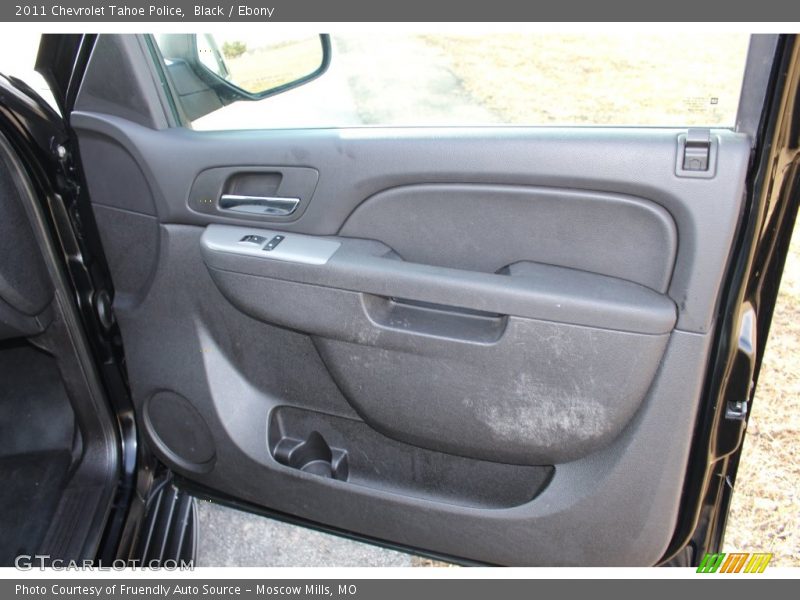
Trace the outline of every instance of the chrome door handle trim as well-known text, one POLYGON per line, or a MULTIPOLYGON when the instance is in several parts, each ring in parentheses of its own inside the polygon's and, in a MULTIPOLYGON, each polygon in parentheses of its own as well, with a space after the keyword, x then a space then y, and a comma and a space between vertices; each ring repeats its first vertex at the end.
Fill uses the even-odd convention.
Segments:
POLYGON ((276 216, 284 216, 291 215, 299 206, 300 198, 261 196, 253 196, 229 194, 223 194, 219 200, 219 208, 223 210, 259 215, 276 216))

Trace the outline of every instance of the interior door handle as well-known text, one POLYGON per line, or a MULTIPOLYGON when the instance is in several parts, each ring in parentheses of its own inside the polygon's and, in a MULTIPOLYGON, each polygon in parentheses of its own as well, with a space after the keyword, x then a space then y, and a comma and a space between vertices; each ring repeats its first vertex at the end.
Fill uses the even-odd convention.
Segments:
POLYGON ((228 194, 223 194, 219 200, 219 205, 220 209, 243 213, 262 215, 279 216, 285 216, 290 215, 296 210, 300 200, 299 198, 259 196, 252 196, 228 194))

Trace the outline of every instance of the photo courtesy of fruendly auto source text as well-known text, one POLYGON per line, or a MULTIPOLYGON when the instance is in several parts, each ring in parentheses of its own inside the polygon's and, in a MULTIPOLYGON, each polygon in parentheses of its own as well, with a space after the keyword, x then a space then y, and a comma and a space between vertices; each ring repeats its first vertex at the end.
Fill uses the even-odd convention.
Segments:
POLYGON ((376 2, 324 0, 16 0, 0 6, 0 591, 16 600, 289 599, 528 598, 543 594, 646 594, 671 600, 716 585, 718 594, 751 598, 760 587, 793 587, 800 574, 800 235, 795 229, 800 199, 800 5, 781 1, 644 3, 630 0, 376 2))

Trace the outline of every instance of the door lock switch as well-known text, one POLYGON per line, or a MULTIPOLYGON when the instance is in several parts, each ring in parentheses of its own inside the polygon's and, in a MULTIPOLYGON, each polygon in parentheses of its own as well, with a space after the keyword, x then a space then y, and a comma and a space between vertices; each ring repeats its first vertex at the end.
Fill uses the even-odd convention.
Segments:
POLYGON ((284 240, 284 236, 280 235, 276 235, 262 248, 266 251, 270 251, 274 249, 280 242, 284 240))
POLYGON ((688 171, 708 171, 711 146, 710 131, 706 129, 698 129, 690 128, 685 138, 683 160, 683 170, 688 171))
POLYGON ((242 237, 239 241, 241 243, 248 243, 258 245, 262 245, 266 241, 265 237, 253 234, 249 234, 242 237))

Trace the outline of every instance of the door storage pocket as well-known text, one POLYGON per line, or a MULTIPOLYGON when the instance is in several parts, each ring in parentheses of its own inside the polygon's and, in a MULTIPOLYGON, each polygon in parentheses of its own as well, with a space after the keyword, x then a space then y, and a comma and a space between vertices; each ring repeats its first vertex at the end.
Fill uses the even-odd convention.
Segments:
POLYGON ((519 466, 466 458, 424 449, 390 439, 377 432, 364 422, 282 405, 270 413, 268 440, 271 455, 278 463, 303 472, 392 493, 459 505, 484 508, 505 508, 529 502, 545 488, 554 470, 552 466, 519 466))

